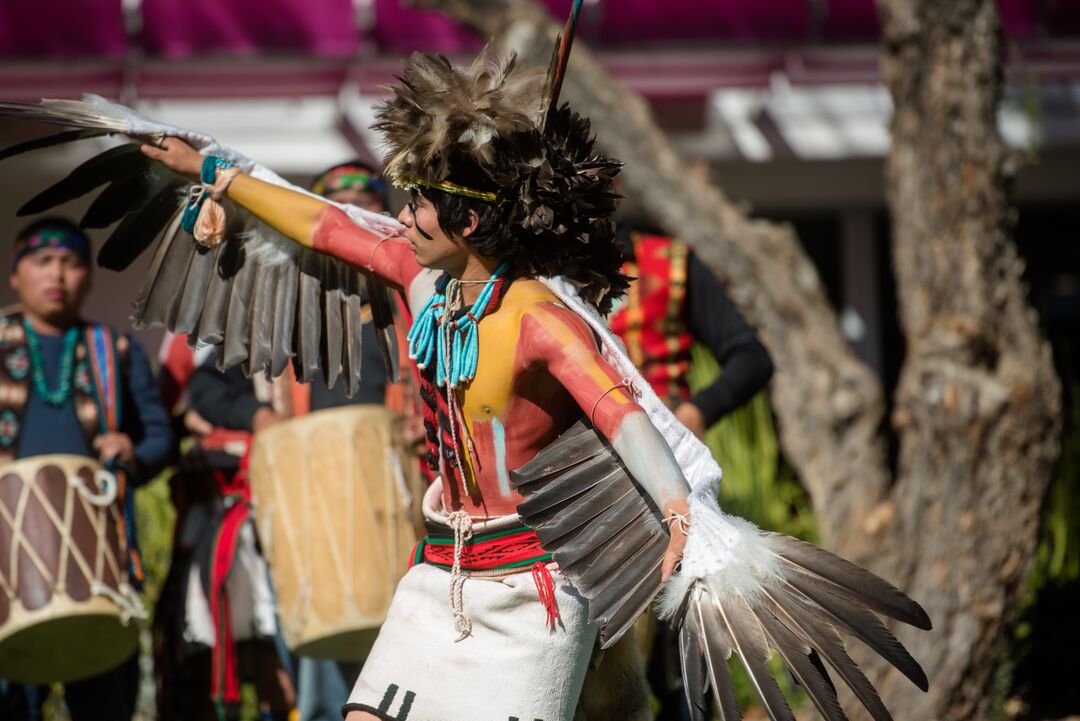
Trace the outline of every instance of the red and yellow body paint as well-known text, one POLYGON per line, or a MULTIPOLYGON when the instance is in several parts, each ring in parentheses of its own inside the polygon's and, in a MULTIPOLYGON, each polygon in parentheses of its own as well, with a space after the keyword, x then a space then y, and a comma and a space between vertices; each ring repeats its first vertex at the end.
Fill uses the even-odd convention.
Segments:
MULTIPOLYGON (((561 303, 543 284, 534 280, 514 280, 497 307, 479 323, 479 356, 476 377, 466 388, 458 390, 458 399, 477 455, 463 454, 464 476, 469 494, 461 498, 460 489, 450 482, 444 485, 446 507, 461 508, 478 517, 512 514, 522 498, 509 487, 509 471, 521 467, 585 413, 600 433, 613 440, 624 417, 633 412, 642 412, 625 387, 620 376, 602 357, 588 324, 561 303)), ((342 211, 330 206, 320 214, 312 236, 314 248, 376 274, 384 282, 405 291, 421 271, 407 241, 397 238, 382 240, 358 227, 342 211)))
POLYGON ((471 492, 469 498, 457 498, 457 490, 446 484, 447 507, 462 507, 475 516, 512 514, 522 498, 509 488, 508 473, 529 461, 584 413, 604 436, 613 437, 626 414, 641 410, 621 384, 623 380, 601 356, 591 332, 583 320, 562 305, 547 288, 535 280, 517 280, 511 285, 496 311, 485 317, 479 325, 479 360, 475 380, 459 394, 463 414, 476 448, 476 462, 466 456, 465 477, 471 492))

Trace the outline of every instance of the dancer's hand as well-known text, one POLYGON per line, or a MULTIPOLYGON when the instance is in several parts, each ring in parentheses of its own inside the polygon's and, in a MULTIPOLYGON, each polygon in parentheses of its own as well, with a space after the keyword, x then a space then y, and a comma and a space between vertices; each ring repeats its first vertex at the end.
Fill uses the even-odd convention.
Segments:
POLYGON ((141 147, 141 151, 150 158, 161 162, 173 171, 194 181, 199 181, 203 160, 203 156, 182 140, 174 137, 167 137, 163 142, 161 147, 145 144, 141 147))
POLYGON ((667 581, 681 561, 688 536, 690 517, 689 504, 687 499, 676 501, 666 503, 662 513, 666 525, 670 528, 670 536, 668 546, 665 552, 662 564, 662 582, 667 581))
POLYGON ((700 408, 691 402, 683 402, 676 408, 675 413, 676 418, 694 434, 699 439, 703 438, 706 430, 704 416, 700 408))

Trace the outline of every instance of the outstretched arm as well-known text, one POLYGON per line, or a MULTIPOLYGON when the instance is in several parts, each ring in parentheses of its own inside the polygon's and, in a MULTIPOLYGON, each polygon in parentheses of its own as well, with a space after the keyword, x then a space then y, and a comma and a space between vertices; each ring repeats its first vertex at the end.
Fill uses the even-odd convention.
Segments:
MULTIPOLYGON (((302 245, 337 257, 351 264, 374 273, 386 284, 406 290, 420 269, 406 243, 402 240, 381 238, 354 224, 345 213, 323 200, 240 173, 228 187, 228 197, 281 233, 302 245)), ((172 170, 195 181, 199 178, 204 157, 190 146, 176 138, 166 138, 161 148, 145 144, 142 149, 147 156, 160 161, 172 170)))
POLYGON ((553 303, 540 306, 523 319, 522 335, 528 337, 550 372, 575 399, 597 431, 607 438, 631 474, 656 503, 671 528, 671 537, 662 567, 663 579, 667 579, 681 558, 685 544, 689 510, 688 500, 689 486, 670 448, 644 411, 633 399, 624 381, 599 352, 591 331, 582 319, 564 307, 553 303))

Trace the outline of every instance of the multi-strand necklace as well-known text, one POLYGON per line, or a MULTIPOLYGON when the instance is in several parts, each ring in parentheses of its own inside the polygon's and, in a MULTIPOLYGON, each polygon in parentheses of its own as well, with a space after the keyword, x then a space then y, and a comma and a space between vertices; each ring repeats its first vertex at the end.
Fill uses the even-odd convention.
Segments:
POLYGON ((31 364, 31 376, 35 391, 50 406, 61 407, 69 400, 72 394, 76 348, 80 333, 77 325, 68 328, 63 337, 63 345, 58 383, 56 389, 50 389, 47 382, 39 338, 30 321, 24 317, 23 322, 31 364))
MULTIPOLYGON (((461 450, 466 451, 476 464, 476 453, 455 391, 475 378, 479 357, 478 322, 495 308, 504 290, 509 263, 501 263, 486 281, 463 281, 444 275, 436 284, 435 292, 418 315, 408 335, 409 355, 422 371, 422 378, 431 383, 431 391, 445 399, 445 408, 440 400, 433 410, 436 416, 428 435, 436 458, 449 459, 451 468, 458 472, 462 467, 461 450), (468 310, 458 316, 458 310, 464 308, 462 284, 484 284, 477 298, 468 310), (444 438, 443 428, 449 430, 449 439, 444 438), (447 441, 452 448, 445 448, 447 441)), ((466 485, 462 474, 462 487, 466 485)))
POLYGON ((409 357, 417 362, 419 369, 425 369, 435 361, 435 384, 453 389, 472 380, 475 375, 478 362, 478 322, 489 310, 493 296, 497 297, 509 265, 506 261, 498 266, 492 275, 485 281, 462 281, 445 276, 436 286, 436 291, 418 315, 408 335, 409 357), (482 283, 483 287, 471 308, 458 318, 447 321, 447 312, 452 317, 455 307, 462 305, 462 283, 482 283))

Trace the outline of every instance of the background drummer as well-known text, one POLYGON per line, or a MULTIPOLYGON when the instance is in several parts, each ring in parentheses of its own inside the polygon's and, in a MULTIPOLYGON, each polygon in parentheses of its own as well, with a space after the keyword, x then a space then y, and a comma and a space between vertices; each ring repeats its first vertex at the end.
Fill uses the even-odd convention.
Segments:
MULTIPOLYGON (((97 396, 98 384, 113 380, 96 381, 83 333, 88 324, 79 313, 91 286, 90 241, 73 223, 61 218, 48 218, 32 223, 17 235, 10 284, 20 302, 0 316, 0 463, 38 455, 69 454, 92 457, 119 464, 131 484, 138 485, 154 477, 169 462, 173 437, 147 357, 138 343, 125 334, 113 334, 113 349, 119 362, 120 420, 119 429, 103 433, 97 396)), ((64 694, 73 721, 128 721, 133 716, 138 686, 137 652, 117 667, 96 677, 66 684, 64 694)), ((5 684, 0 696, 0 717, 13 720, 37 719, 48 689, 5 684)))
MULTIPOLYGON (((364 377, 353 398, 346 398, 342 379, 331 389, 319 382, 304 386, 291 380, 288 373, 270 388, 258 377, 254 382, 244 377, 238 366, 221 374, 211 361, 201 364, 192 377, 188 388, 190 408, 213 426, 256 433, 284 419, 351 404, 383 405, 391 394, 393 410, 405 411, 407 420, 406 437, 420 447, 424 431, 418 413, 408 414, 413 407, 408 383, 402 384, 406 389, 388 384, 369 310, 365 306, 362 311, 362 338, 364 377)), ((300 656, 297 677, 297 707, 302 721, 338 721, 359 668, 358 664, 300 656)), ((337 202, 354 205, 373 212, 382 212, 387 208, 386 188, 370 165, 354 160, 331 167, 316 178, 311 190, 337 202)))

